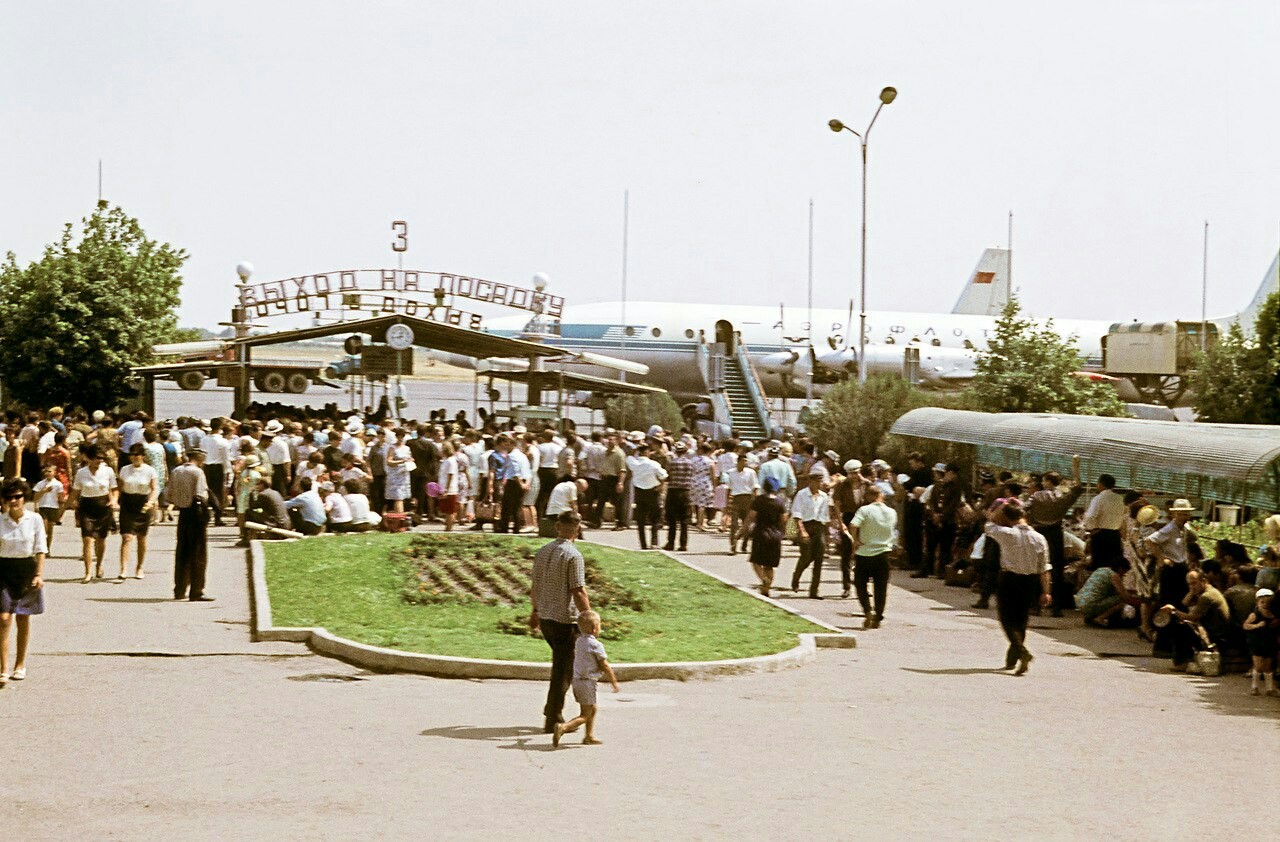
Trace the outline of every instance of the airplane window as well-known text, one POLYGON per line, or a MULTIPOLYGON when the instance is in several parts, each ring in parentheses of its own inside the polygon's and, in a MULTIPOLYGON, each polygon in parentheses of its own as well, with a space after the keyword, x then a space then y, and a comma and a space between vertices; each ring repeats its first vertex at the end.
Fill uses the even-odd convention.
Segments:
POLYGON ((686 338, 690 339, 694 338, 695 334, 694 329, 686 329, 684 333, 685 333, 686 338))
POLYGON ((652 336, 656 338, 661 336, 661 330, 655 326, 651 331, 652 336))
POLYGON ((940 339, 935 337, 935 338, 931 340, 931 344, 935 347, 940 347, 942 343, 941 343, 940 339))
POLYGON ((971 340, 966 339, 964 342, 964 346, 966 349, 973 350, 975 349, 975 347, 971 340))
POLYGON ((635 336, 635 328, 631 326, 627 326, 625 329, 625 334, 628 336, 635 336))
POLYGON ((892 335, 885 338, 885 344, 891 345, 895 343, 895 339, 892 335))

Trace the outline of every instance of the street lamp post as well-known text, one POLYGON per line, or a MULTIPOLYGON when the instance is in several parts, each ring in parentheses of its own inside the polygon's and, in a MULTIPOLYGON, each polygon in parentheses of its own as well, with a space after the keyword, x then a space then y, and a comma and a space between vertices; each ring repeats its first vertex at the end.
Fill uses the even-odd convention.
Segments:
POLYGON ((830 120, 828 126, 834 132, 848 131, 858 137, 861 151, 861 173, 862 177, 860 303, 860 318, 858 354, 858 383, 862 386, 866 381, 865 348, 866 344, 866 255, 867 231, 867 146, 870 132, 883 106, 893 102, 897 94, 896 88, 886 87, 880 92, 880 102, 867 128, 861 134, 837 119, 830 120))

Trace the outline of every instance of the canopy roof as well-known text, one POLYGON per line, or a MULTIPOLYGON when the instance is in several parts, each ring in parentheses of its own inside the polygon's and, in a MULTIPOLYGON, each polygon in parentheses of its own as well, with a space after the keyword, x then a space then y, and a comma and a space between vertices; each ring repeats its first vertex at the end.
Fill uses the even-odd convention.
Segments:
POLYGON ((557 357, 572 353, 563 349, 543 344, 510 338, 402 314, 395 314, 347 322, 338 322, 312 327, 254 335, 237 339, 228 340, 229 344, 253 347, 287 343, 336 335, 355 333, 368 334, 378 341, 382 341, 389 326, 398 323, 409 325, 414 331, 414 343, 419 346, 475 358, 508 357, 557 357))
POLYGON ((1222 479, 1251 485, 1275 482, 1275 462, 1280 456, 1280 426, 1210 424, 1068 415, 1000 413, 996 414, 922 407, 905 414, 891 427, 891 433, 1056 457, 1055 465, 1078 454, 1084 462, 1110 467, 1122 483, 1131 476, 1140 483, 1145 476, 1177 474, 1222 479))
MULTIPOLYGON (((653 394, 664 393, 664 389, 646 385, 629 383, 618 380, 556 370, 541 372, 543 387, 568 389, 576 391, 588 391, 601 394, 653 394)), ((481 373, 481 376, 527 383, 530 375, 530 371, 507 371, 492 370, 481 373)))

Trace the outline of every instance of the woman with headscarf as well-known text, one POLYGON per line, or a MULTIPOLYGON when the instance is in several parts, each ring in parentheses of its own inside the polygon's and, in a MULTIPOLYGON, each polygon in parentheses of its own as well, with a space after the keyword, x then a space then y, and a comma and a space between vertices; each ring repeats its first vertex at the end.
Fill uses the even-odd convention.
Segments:
POLYGON ((116 474, 106 463, 96 445, 87 445, 80 450, 87 464, 79 469, 73 481, 68 506, 76 510, 76 518, 81 530, 85 571, 83 583, 91 582, 95 573, 94 561, 96 557, 96 576, 101 579, 106 538, 114 526, 114 511, 117 507, 118 484, 116 474))
POLYGON ((0 687, 10 680, 24 680, 26 676, 25 661, 30 639, 29 617, 43 612, 43 566, 48 551, 43 517, 25 509, 25 502, 31 493, 28 484, 21 478, 7 479, 0 488, 4 511, 0 516, 0 687), (17 649, 12 672, 9 663, 9 630, 17 619, 17 649))
POLYGON ((121 468, 119 475, 120 507, 119 528, 121 537, 119 574, 116 581, 124 582, 130 546, 136 537, 137 551, 134 579, 142 579, 147 545, 147 535, 153 512, 157 503, 160 485, 156 470, 152 465, 147 463, 147 449, 143 443, 135 443, 129 450, 129 464, 121 468))
POLYGON ((779 484, 775 478, 769 477, 762 482, 762 493, 752 501, 743 529, 751 535, 750 562, 760 581, 760 594, 769 597, 775 571, 781 559, 784 523, 786 516, 786 507, 778 496, 779 484))

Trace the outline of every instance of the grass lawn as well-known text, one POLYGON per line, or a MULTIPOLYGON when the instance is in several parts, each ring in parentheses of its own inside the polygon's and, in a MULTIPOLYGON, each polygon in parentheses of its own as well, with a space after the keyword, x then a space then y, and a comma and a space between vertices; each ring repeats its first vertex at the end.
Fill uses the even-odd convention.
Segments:
MULTIPOLYGON (((549 649, 541 639, 517 632, 531 610, 526 591, 533 552, 547 541, 509 535, 371 534, 313 538, 289 543, 264 542, 267 579, 275 626, 322 627, 337 635, 369 644, 419 653, 525 661, 550 661, 549 649)), ((660 555, 579 543, 588 564, 588 593, 606 623, 602 636, 612 661, 621 663, 712 660, 769 654, 795 647, 797 634, 825 630, 660 555)))

